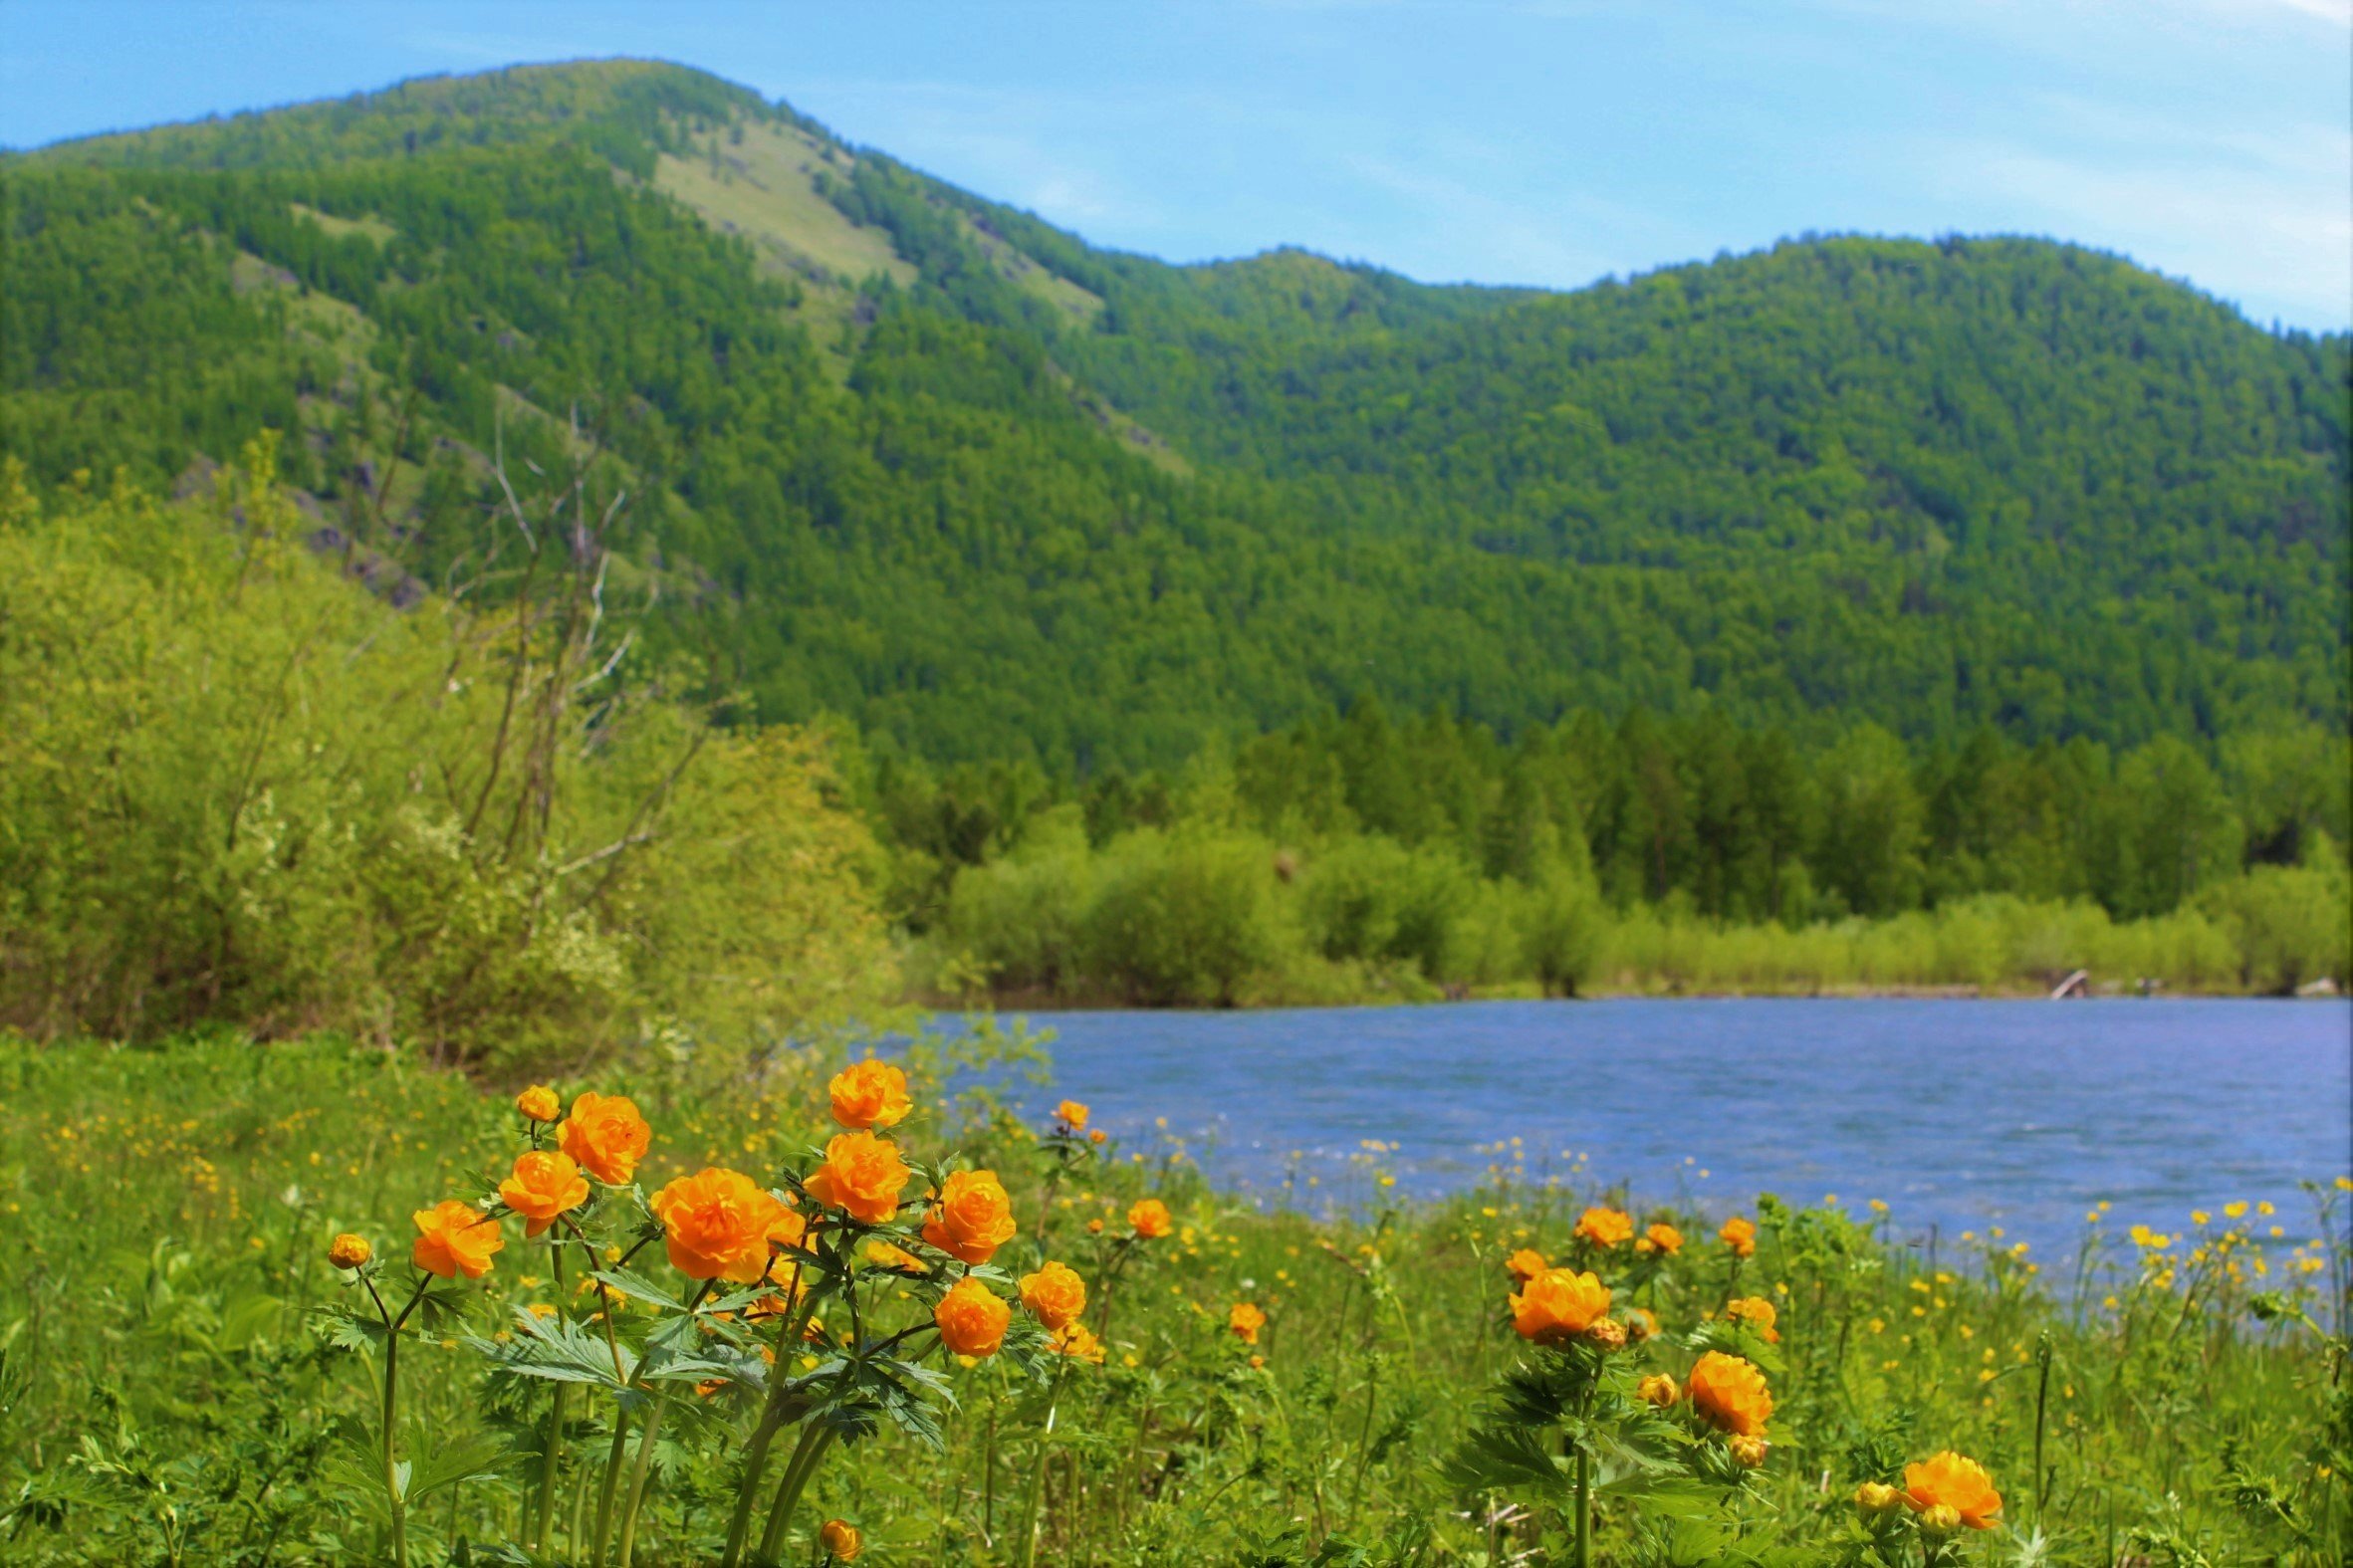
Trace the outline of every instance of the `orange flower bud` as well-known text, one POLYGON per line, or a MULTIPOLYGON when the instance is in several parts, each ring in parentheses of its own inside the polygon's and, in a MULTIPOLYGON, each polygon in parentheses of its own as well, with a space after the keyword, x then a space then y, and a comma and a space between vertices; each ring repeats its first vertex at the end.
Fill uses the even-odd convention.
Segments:
POLYGON ((1764 1340, 1769 1343, 1778 1343, 1780 1337, 1775 1326, 1777 1315, 1773 1304, 1765 1297, 1748 1297, 1731 1300, 1724 1309, 1727 1320, 1750 1323, 1764 1340))
POLYGON ((1083 1103, 1065 1099, 1056 1106, 1055 1114, 1060 1125, 1073 1133, 1085 1129, 1090 1114, 1088 1106, 1083 1103))
POLYGON ((1585 1210, 1577 1223, 1574 1233, 1601 1247, 1614 1247, 1630 1239, 1633 1233, 1631 1218, 1622 1211, 1605 1207, 1596 1207, 1585 1210))
POLYGON ((1753 1468, 1761 1466, 1765 1462, 1768 1449, 1767 1443, 1761 1437, 1746 1435, 1736 1435, 1729 1440, 1728 1446, 1734 1457, 1745 1466, 1753 1468))
POLYGON ((978 1280, 967 1276, 951 1287, 934 1309, 934 1321, 948 1350, 959 1356, 986 1357, 997 1353, 1011 1319, 1010 1307, 978 1280))
POLYGON ((1254 1303, 1242 1302, 1232 1305, 1229 1314, 1229 1331, 1248 1345, 1256 1347, 1259 1343, 1259 1334, 1269 1321, 1265 1312, 1254 1303))
POLYGON ((1867 1519, 1888 1516, 1905 1503, 1904 1495, 1894 1487, 1880 1482, 1865 1482, 1858 1488, 1854 1501, 1858 1513, 1867 1519))
POLYGON ((1159 1199, 1149 1198, 1138 1201, 1129 1209, 1127 1219, 1136 1235, 1148 1239, 1165 1237, 1170 1232, 1172 1224, 1169 1210, 1159 1199))
POLYGON ((504 1241, 498 1223, 473 1206, 457 1200, 444 1200, 429 1210, 415 1212, 411 1218, 420 1234, 411 1247, 414 1266, 449 1280, 462 1271, 468 1279, 478 1278, 490 1269, 492 1255, 503 1248, 504 1241))
POLYGON ((1649 1310, 1640 1307, 1631 1309, 1626 1320, 1628 1339, 1630 1343, 1640 1343, 1656 1336, 1660 1330, 1656 1318, 1649 1310))
POLYGON ((527 1238, 539 1236, 563 1214, 587 1202, 589 1188, 572 1157, 553 1151, 529 1151, 518 1157, 510 1177, 500 1184, 499 1195, 510 1210, 526 1220, 527 1238))
POLYGON ((924 1240, 968 1264, 987 1263, 995 1251, 1017 1232, 1008 1194, 992 1170, 951 1172, 922 1231, 924 1240))
POLYGON ((595 1180, 611 1186, 628 1186, 650 1143, 650 1128, 628 1097, 583 1093, 575 1099, 570 1116, 558 1129, 558 1146, 595 1180))
POLYGON ((913 1110, 903 1071, 895 1065, 870 1057, 849 1066, 829 1081, 831 1115, 842 1127, 860 1131, 889 1128, 902 1120, 913 1110))
POLYGON ((1584 1333, 1608 1311, 1611 1292, 1593 1273, 1553 1267, 1529 1280, 1521 1291, 1510 1296, 1515 1328, 1522 1337, 1543 1344, 1559 1344, 1584 1333))
POLYGON ((747 1284, 759 1281, 767 1271, 771 1256, 769 1234, 782 1203, 747 1176, 729 1169, 709 1168, 693 1176, 674 1179, 653 1196, 648 1205, 663 1225, 669 1262, 690 1278, 747 1284))
POLYGON ((1953 1451, 1943 1451, 1923 1461, 1907 1465, 1905 1472, 1905 1497, 1910 1506, 1923 1513, 1923 1525, 1928 1524, 1927 1512, 1938 1507, 1949 1507, 1955 1515, 1955 1524, 1983 1530, 1996 1525, 2003 1502, 1984 1465, 1953 1451))
POLYGON ((1049 1261, 1037 1272, 1023 1276, 1020 1281, 1021 1298, 1034 1316, 1049 1330, 1058 1330, 1077 1320, 1084 1311, 1087 1295, 1085 1283, 1076 1272, 1059 1261, 1049 1261))
POLYGON ((1622 1349, 1628 1337, 1624 1326, 1616 1320, 1603 1318, 1590 1325, 1584 1336, 1589 1342, 1605 1350, 1622 1349))
POLYGON ((544 1085, 535 1085, 521 1092, 515 1102, 517 1110, 532 1122, 555 1122, 562 1114, 561 1103, 554 1088, 544 1085))
POLYGON ((862 1536, 857 1528, 838 1518, 826 1520, 821 1531, 821 1541, 825 1551, 837 1562, 846 1563, 854 1560, 862 1551, 862 1536))
POLYGON ((824 1206, 840 1210, 863 1224, 880 1225, 892 1219, 898 1210, 900 1194, 911 1174, 893 1143, 862 1131, 835 1135, 827 1142, 824 1164, 804 1184, 810 1194, 824 1206))
POLYGON ((1098 1217, 1089 1219, 1085 1229, 1092 1234, 1101 1234, 1105 1228, 1104 1221, 1098 1217))
POLYGON ((1761 1436, 1773 1407, 1771 1397, 1762 1373, 1749 1361, 1712 1350, 1701 1357, 1690 1373, 1688 1391, 1693 1407, 1710 1422, 1729 1433, 1741 1436, 1761 1436))
POLYGON ((331 1245, 328 1256, 332 1265, 341 1269, 356 1269, 366 1264, 372 1257, 372 1245, 366 1238, 354 1233, 345 1232, 337 1235, 331 1245))
POLYGON ((1671 1408, 1678 1400, 1680 1393, 1674 1379, 1665 1373, 1644 1377, 1638 1385, 1638 1396, 1648 1404, 1659 1409, 1671 1408))
POLYGON ((1107 1142, 1107 1133, 1103 1130, 1098 1128, 1088 1132, 1087 1136, 1090 1143, 1098 1146, 1107 1142))
POLYGON ((1248 1361, 1248 1365, 1254 1370, 1263 1369, 1266 1364, 1266 1359, 1264 1355, 1253 1354, 1248 1361))
POLYGON ((1756 1249, 1756 1229, 1753 1223, 1745 1218, 1736 1216, 1725 1223, 1719 1232, 1721 1238, 1737 1256, 1745 1258, 1752 1255, 1756 1249))

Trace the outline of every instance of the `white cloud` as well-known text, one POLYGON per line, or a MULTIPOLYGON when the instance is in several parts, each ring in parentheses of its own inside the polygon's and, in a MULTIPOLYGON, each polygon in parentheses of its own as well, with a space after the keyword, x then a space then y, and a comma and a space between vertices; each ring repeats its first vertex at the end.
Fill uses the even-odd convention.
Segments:
POLYGON ((2353 208, 2344 197, 2343 171, 2353 170, 2353 132, 2337 131, 2271 144, 2257 137, 2223 138, 2212 154, 2121 165, 2100 155, 2066 154, 2006 141, 1955 141, 1936 149, 1929 163, 1948 190, 1966 195, 1977 208, 2014 213, 2016 225, 2113 249, 2239 304, 2248 314, 2353 325, 2353 208))

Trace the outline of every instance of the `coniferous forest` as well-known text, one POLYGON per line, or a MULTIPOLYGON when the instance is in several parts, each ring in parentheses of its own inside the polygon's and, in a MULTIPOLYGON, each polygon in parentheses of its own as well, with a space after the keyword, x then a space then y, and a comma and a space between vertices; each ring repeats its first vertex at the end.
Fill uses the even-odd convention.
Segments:
MULTIPOLYGON (((425 616, 487 683, 578 659, 565 606, 590 605, 606 702, 546 731, 623 784, 562 857, 656 854, 674 791, 607 736, 613 713, 738 745, 791 726, 795 809, 827 812, 841 906, 896 930, 905 983, 923 992, 1213 1004, 1538 989, 2030 986, 2087 966, 2112 983, 2279 991, 2347 973, 2349 339, 2272 331, 2124 260, 2040 239, 1814 237, 1568 293, 1429 285, 1293 250, 1192 268, 1111 252, 834 137, 789 109, 682 67, 609 61, 416 82, 366 97, 68 143, 7 159, 0 423, 20 610, 0 627, 8 742, 36 760, 100 654, 123 713, 154 711, 186 668, 141 653, 173 604, 237 602, 264 520, 309 560, 269 568, 303 602, 340 574, 354 649, 425 616), (43 630, 30 583, 105 578, 127 608, 77 639, 43 630), (550 589, 594 560, 592 598, 550 589)), ((98 953, 148 952, 57 894, 80 865, 155 858, 157 886, 208 888, 210 956, 155 956, 156 1028, 213 1016, 352 1023, 371 1008, 234 941, 236 890, 316 865, 304 845, 355 841, 406 867, 420 832, 456 831, 483 899, 518 898, 516 838, 485 850, 478 803, 518 785, 496 715, 438 716, 483 779, 403 802, 372 743, 424 686, 392 681, 314 740, 382 784, 357 798, 262 788, 284 687, 261 648, 222 720, 258 738, 219 760, 220 849, 14 770, 10 918, 53 939, 2 988, 19 1023, 144 1026, 88 1012, 98 953), (256 838, 236 827, 261 799, 317 813, 256 838)), ((391 877, 366 909, 313 910, 410 995, 447 984, 453 1040, 541 994, 644 999, 644 932, 600 890, 576 915, 618 955, 601 980, 431 978, 391 877)))

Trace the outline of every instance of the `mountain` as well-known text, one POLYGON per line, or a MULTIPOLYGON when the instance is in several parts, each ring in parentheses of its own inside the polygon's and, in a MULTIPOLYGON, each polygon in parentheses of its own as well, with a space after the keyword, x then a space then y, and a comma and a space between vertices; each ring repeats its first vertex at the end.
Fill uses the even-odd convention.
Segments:
POLYGON ((1925 743, 1992 726, 2019 739, 2206 737, 2293 718, 2345 725, 2353 368, 2347 336, 2266 333, 2193 290, 2109 256, 2042 240, 1814 238, 1567 293, 1428 285, 1292 250, 1191 268, 1109 251, 832 136, 790 109, 683 67, 616 60, 418 81, 355 98, 66 143, 6 158, 6 295, 0 299, 0 447, 49 487, 119 470, 151 488, 189 487, 265 425, 289 431, 282 463, 324 541, 360 541, 434 587, 477 581, 497 504, 490 455, 556 468, 589 429, 630 500, 625 587, 656 600, 655 650, 779 720, 845 713, 879 744, 946 760, 1032 756, 1055 765, 1160 764, 1370 692, 1397 709, 1447 708, 1509 730, 1576 708, 1705 711, 1826 735, 1864 718, 1925 743))

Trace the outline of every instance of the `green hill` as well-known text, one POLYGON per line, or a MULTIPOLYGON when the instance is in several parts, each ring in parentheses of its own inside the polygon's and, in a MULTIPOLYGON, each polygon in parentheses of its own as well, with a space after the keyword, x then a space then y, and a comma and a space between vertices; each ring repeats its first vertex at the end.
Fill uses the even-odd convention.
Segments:
POLYGON ((1434 287, 1293 251, 1184 269, 1104 250, 860 148, 746 91, 674 66, 608 61, 416 82, 358 98, 69 143, 8 158, 0 441, 46 487, 119 469, 155 489, 191 483, 261 426, 286 428, 285 473, 326 538, 360 538, 435 585, 474 579, 493 521, 489 454, 554 465, 587 426, 635 493, 626 547, 665 648, 777 719, 845 713, 879 743, 946 760, 1033 755, 1055 766, 1157 765, 1374 693, 1396 710, 1447 709, 1514 731, 1576 708, 1713 713, 1822 736, 1869 718, 1916 742, 1948 743, 1989 724, 2017 739, 2208 737, 2293 719, 2343 727, 2348 706, 2349 339, 2266 333, 2193 290, 2110 257, 2040 240, 1812 239, 1569 293, 1434 287))

